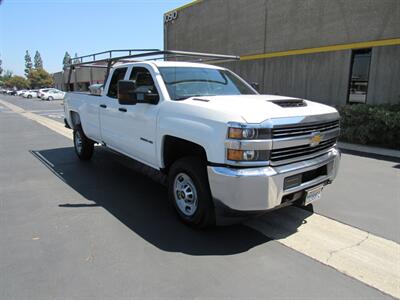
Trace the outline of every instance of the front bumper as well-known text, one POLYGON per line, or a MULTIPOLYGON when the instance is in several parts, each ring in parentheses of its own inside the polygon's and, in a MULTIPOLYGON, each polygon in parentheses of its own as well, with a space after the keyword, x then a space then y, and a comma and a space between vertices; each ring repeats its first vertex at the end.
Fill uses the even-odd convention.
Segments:
POLYGON ((242 212, 261 212, 270 210, 284 205, 288 202, 296 200, 301 195, 303 191, 311 187, 323 184, 324 185, 331 183, 336 176, 338 169, 340 158, 340 151, 336 148, 332 148, 330 151, 321 156, 303 161, 275 167, 270 166, 255 168, 240 168, 218 167, 208 166, 208 176, 211 190, 217 214, 221 214, 221 209, 242 212), (306 182, 302 182, 298 185, 294 187, 285 188, 285 178, 321 168, 326 165, 326 172, 306 182))

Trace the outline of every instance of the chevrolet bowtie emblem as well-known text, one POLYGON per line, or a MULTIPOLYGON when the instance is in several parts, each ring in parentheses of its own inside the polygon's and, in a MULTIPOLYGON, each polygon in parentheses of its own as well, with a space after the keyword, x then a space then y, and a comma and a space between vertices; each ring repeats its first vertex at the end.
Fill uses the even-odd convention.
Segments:
POLYGON ((320 132, 315 132, 311 134, 313 135, 312 136, 310 140, 310 146, 313 147, 319 145, 320 141, 321 143, 322 138, 320 132))

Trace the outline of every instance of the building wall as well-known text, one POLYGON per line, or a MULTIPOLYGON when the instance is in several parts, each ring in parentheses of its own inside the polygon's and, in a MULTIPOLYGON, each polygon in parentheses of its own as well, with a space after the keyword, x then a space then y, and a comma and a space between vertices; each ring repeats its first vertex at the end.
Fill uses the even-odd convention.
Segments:
MULTIPOLYGON (((253 0, 204 0, 178 11, 178 19, 164 24, 164 45, 166 49, 232 54, 244 57, 251 55, 320 47, 376 41, 400 38, 400 1, 396 0, 253 0)), ((263 93, 279 94, 306 98, 333 105, 345 104, 347 99, 352 52, 350 45, 348 49, 309 54, 282 56, 264 59, 249 60, 225 64, 250 82, 258 82, 263 93)), ((399 53, 399 45, 373 48, 367 103, 399 102, 400 94, 399 85, 392 82, 400 82, 399 53)))
POLYGON ((283 95, 295 97, 301 97, 312 100, 331 105, 341 105, 346 103, 351 56, 351 51, 338 51, 331 52, 283 57, 279 57, 262 60, 245 61, 225 63, 224 66, 241 75, 249 83, 256 82, 260 84, 260 90, 265 91, 270 94, 283 95))
MULTIPOLYGON (((87 91, 88 86, 92 84, 103 83, 105 78, 106 73, 106 69, 102 68, 88 68, 78 68, 72 72, 71 77, 70 83, 74 90, 87 91)), ((58 72, 53 74, 56 89, 57 88, 66 91, 68 82, 69 70, 58 72)))
POLYGON ((60 90, 64 90, 63 77, 63 71, 55 73, 52 74, 54 81, 54 87, 60 90))
POLYGON ((390 46, 386 47, 378 47, 373 49, 372 54, 369 88, 367 96, 367 103, 376 104, 383 102, 392 103, 400 103, 400 46, 390 46))

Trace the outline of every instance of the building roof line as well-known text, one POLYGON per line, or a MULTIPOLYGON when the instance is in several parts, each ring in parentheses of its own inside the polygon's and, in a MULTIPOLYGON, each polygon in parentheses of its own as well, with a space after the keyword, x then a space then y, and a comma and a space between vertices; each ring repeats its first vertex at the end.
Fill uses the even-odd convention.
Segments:
POLYGON ((284 51, 273 52, 258 54, 248 55, 244 55, 239 58, 243 61, 250 60, 254 60, 271 58, 295 55, 309 54, 318 53, 329 52, 354 49, 369 48, 383 46, 400 45, 400 38, 396 38, 392 39, 378 40, 374 41, 362 42, 343 44, 326 46, 311 48, 300 49, 284 51))
POLYGON ((164 14, 164 15, 175 11, 179 11, 189 7, 200 3, 204 1, 202 0, 196 0, 192 1, 188 3, 177 8, 171 10, 165 13, 164 14))

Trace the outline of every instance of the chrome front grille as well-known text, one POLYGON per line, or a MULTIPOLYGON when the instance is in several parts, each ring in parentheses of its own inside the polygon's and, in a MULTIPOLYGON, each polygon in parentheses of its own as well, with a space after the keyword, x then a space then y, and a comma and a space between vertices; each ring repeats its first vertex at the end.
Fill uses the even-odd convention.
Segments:
POLYGON ((300 157, 307 156, 332 148, 336 142, 336 138, 321 142, 318 146, 311 147, 310 145, 292 147, 288 148, 279 149, 275 149, 271 151, 271 161, 276 162, 295 158, 300 157))
POLYGON ((339 133, 339 120, 333 121, 292 125, 285 125, 272 128, 273 148, 270 153, 270 160, 272 165, 281 165, 315 157, 327 152, 330 149, 336 144, 339 133), (317 135, 320 140, 316 144, 313 138, 317 135))
POLYGON ((339 128, 339 120, 334 121, 321 123, 299 125, 281 126, 273 128, 272 133, 272 138, 276 139, 279 138, 287 138, 305 135, 307 135, 318 131, 322 133, 328 131, 339 128))

